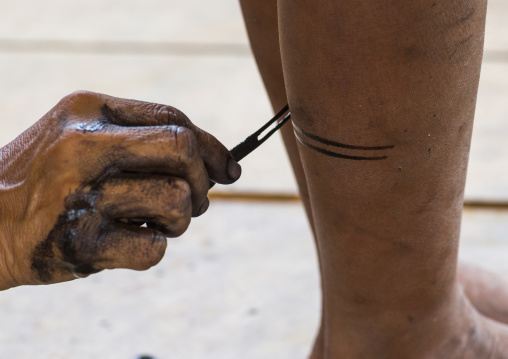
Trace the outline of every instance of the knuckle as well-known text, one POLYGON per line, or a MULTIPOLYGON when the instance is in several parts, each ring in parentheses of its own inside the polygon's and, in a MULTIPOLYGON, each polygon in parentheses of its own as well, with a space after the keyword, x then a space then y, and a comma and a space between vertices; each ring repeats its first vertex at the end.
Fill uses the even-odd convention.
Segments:
POLYGON ((178 178, 169 179, 166 185, 166 195, 169 200, 166 202, 168 207, 166 210, 170 215, 174 219, 182 218, 186 217, 190 213, 192 208, 191 199, 192 192, 190 186, 188 182, 182 179, 178 178))
POLYGON ((174 122, 183 126, 189 127, 192 126, 192 123, 186 115, 181 111, 173 107, 168 107, 168 109, 170 109, 173 119, 174 122))
POLYGON ((178 152, 184 154, 185 160, 192 159, 196 157, 199 152, 197 140, 195 134, 189 129, 185 127, 179 126, 174 129, 174 131, 177 149, 178 152))
POLYGON ((71 146, 69 147, 75 146, 82 141, 86 135, 86 132, 79 129, 74 126, 65 125, 62 129, 61 133, 57 142, 59 146, 71 146))
POLYGON ((79 122, 83 115, 89 118, 94 118, 97 114, 98 105, 100 102, 100 96, 96 93, 84 91, 77 91, 62 98, 50 113, 53 118, 58 121, 60 128, 62 128, 70 122, 79 122))
POLYGON ((160 120, 164 123, 165 122, 169 124, 171 123, 171 118, 173 114, 172 108, 169 106, 164 105, 160 104, 152 104, 152 111, 155 117, 160 120))
POLYGON ((182 112, 171 106, 160 104, 154 103, 150 103, 146 102, 140 104, 138 109, 147 113, 151 114, 157 123, 161 125, 173 125, 188 126, 190 123, 189 119, 182 112))
POLYGON ((158 103, 144 102, 134 102, 134 107, 136 111, 142 112, 155 116, 161 113, 163 105, 157 104, 158 103))
POLYGON ((73 105, 77 103, 94 101, 98 98, 98 94, 97 94, 93 92, 81 90, 78 90, 66 96, 60 100, 59 104, 66 105, 73 105))
POLYGON ((167 203, 171 203, 171 207, 175 207, 184 215, 189 210, 190 206, 191 190, 190 186, 187 181, 179 178, 171 178, 173 179, 168 179, 166 189, 168 198, 169 197, 173 199, 167 203))
POLYGON ((179 199, 175 199, 171 205, 167 208, 165 212, 168 219, 171 224, 169 226, 170 229, 169 234, 172 237, 177 237, 181 235, 186 231, 189 226, 191 221, 192 211, 192 205, 190 199, 190 191, 188 188, 180 193, 179 199))
POLYGON ((172 124, 182 126, 189 126, 191 123, 187 116, 179 110, 171 106, 165 105, 156 105, 156 109, 155 114, 160 120, 165 120, 167 124, 172 124))

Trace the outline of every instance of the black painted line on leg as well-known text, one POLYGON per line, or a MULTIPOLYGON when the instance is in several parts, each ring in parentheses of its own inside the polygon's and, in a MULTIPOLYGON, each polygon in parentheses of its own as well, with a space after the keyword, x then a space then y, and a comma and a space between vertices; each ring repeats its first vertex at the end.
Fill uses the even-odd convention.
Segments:
POLYGON ((360 160, 371 161, 384 160, 388 158, 387 156, 372 157, 352 156, 342 154, 326 150, 312 145, 302 140, 299 136, 295 136, 298 140, 301 143, 305 146, 311 149, 328 156, 339 158, 354 160, 360 160))
POLYGON ((378 150, 392 149, 396 146, 393 145, 385 146, 374 146, 370 147, 364 146, 359 146, 344 144, 334 141, 326 139, 316 135, 310 133, 303 130, 293 123, 294 130, 302 135, 311 139, 319 142, 326 145, 336 147, 348 149, 361 150, 371 151, 378 150))

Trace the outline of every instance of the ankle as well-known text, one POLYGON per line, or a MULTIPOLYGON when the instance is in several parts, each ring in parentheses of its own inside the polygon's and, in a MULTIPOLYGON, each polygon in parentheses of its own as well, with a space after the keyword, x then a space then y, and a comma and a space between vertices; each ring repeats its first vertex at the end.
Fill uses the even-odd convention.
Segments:
POLYGON ((428 313, 422 318, 414 317, 405 317, 395 313, 385 313, 383 317, 372 317, 369 322, 362 323, 337 317, 333 320, 328 316, 326 325, 316 340, 310 359, 339 358, 378 358, 433 359, 438 358, 461 359, 477 359, 490 358, 496 341, 484 319, 471 305, 463 293, 457 288, 457 297, 438 307, 434 312, 428 313), (396 316, 403 317, 404 321, 397 319, 393 320, 396 316))

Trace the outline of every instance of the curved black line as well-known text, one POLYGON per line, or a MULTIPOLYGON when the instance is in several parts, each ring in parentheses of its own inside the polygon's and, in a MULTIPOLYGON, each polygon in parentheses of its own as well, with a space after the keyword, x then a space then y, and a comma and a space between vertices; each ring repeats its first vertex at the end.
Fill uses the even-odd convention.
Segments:
POLYGON ((297 136, 296 137, 300 143, 301 143, 307 147, 320 153, 333 157, 355 160, 365 160, 372 161, 383 160, 388 158, 387 156, 375 157, 367 157, 353 156, 345 155, 325 150, 307 143, 297 136))
POLYGON ((392 149, 396 146, 393 145, 385 146, 376 146, 372 147, 362 146, 357 146, 339 143, 334 141, 329 140, 307 132, 303 130, 297 126, 293 123, 294 129, 302 135, 322 143, 326 145, 343 148, 349 149, 362 150, 377 150, 392 149))

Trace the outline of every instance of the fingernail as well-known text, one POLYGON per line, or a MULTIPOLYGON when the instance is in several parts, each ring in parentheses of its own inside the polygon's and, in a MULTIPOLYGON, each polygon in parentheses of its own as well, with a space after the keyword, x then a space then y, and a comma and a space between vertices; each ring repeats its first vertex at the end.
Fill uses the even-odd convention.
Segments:
POLYGON ((199 209, 197 215, 196 213, 196 217, 198 217, 205 213, 209 207, 210 202, 208 198, 206 198, 202 205, 199 209))
POLYGON ((241 166, 232 158, 228 158, 227 169, 227 173, 229 178, 234 181, 238 180, 242 172, 241 166))

